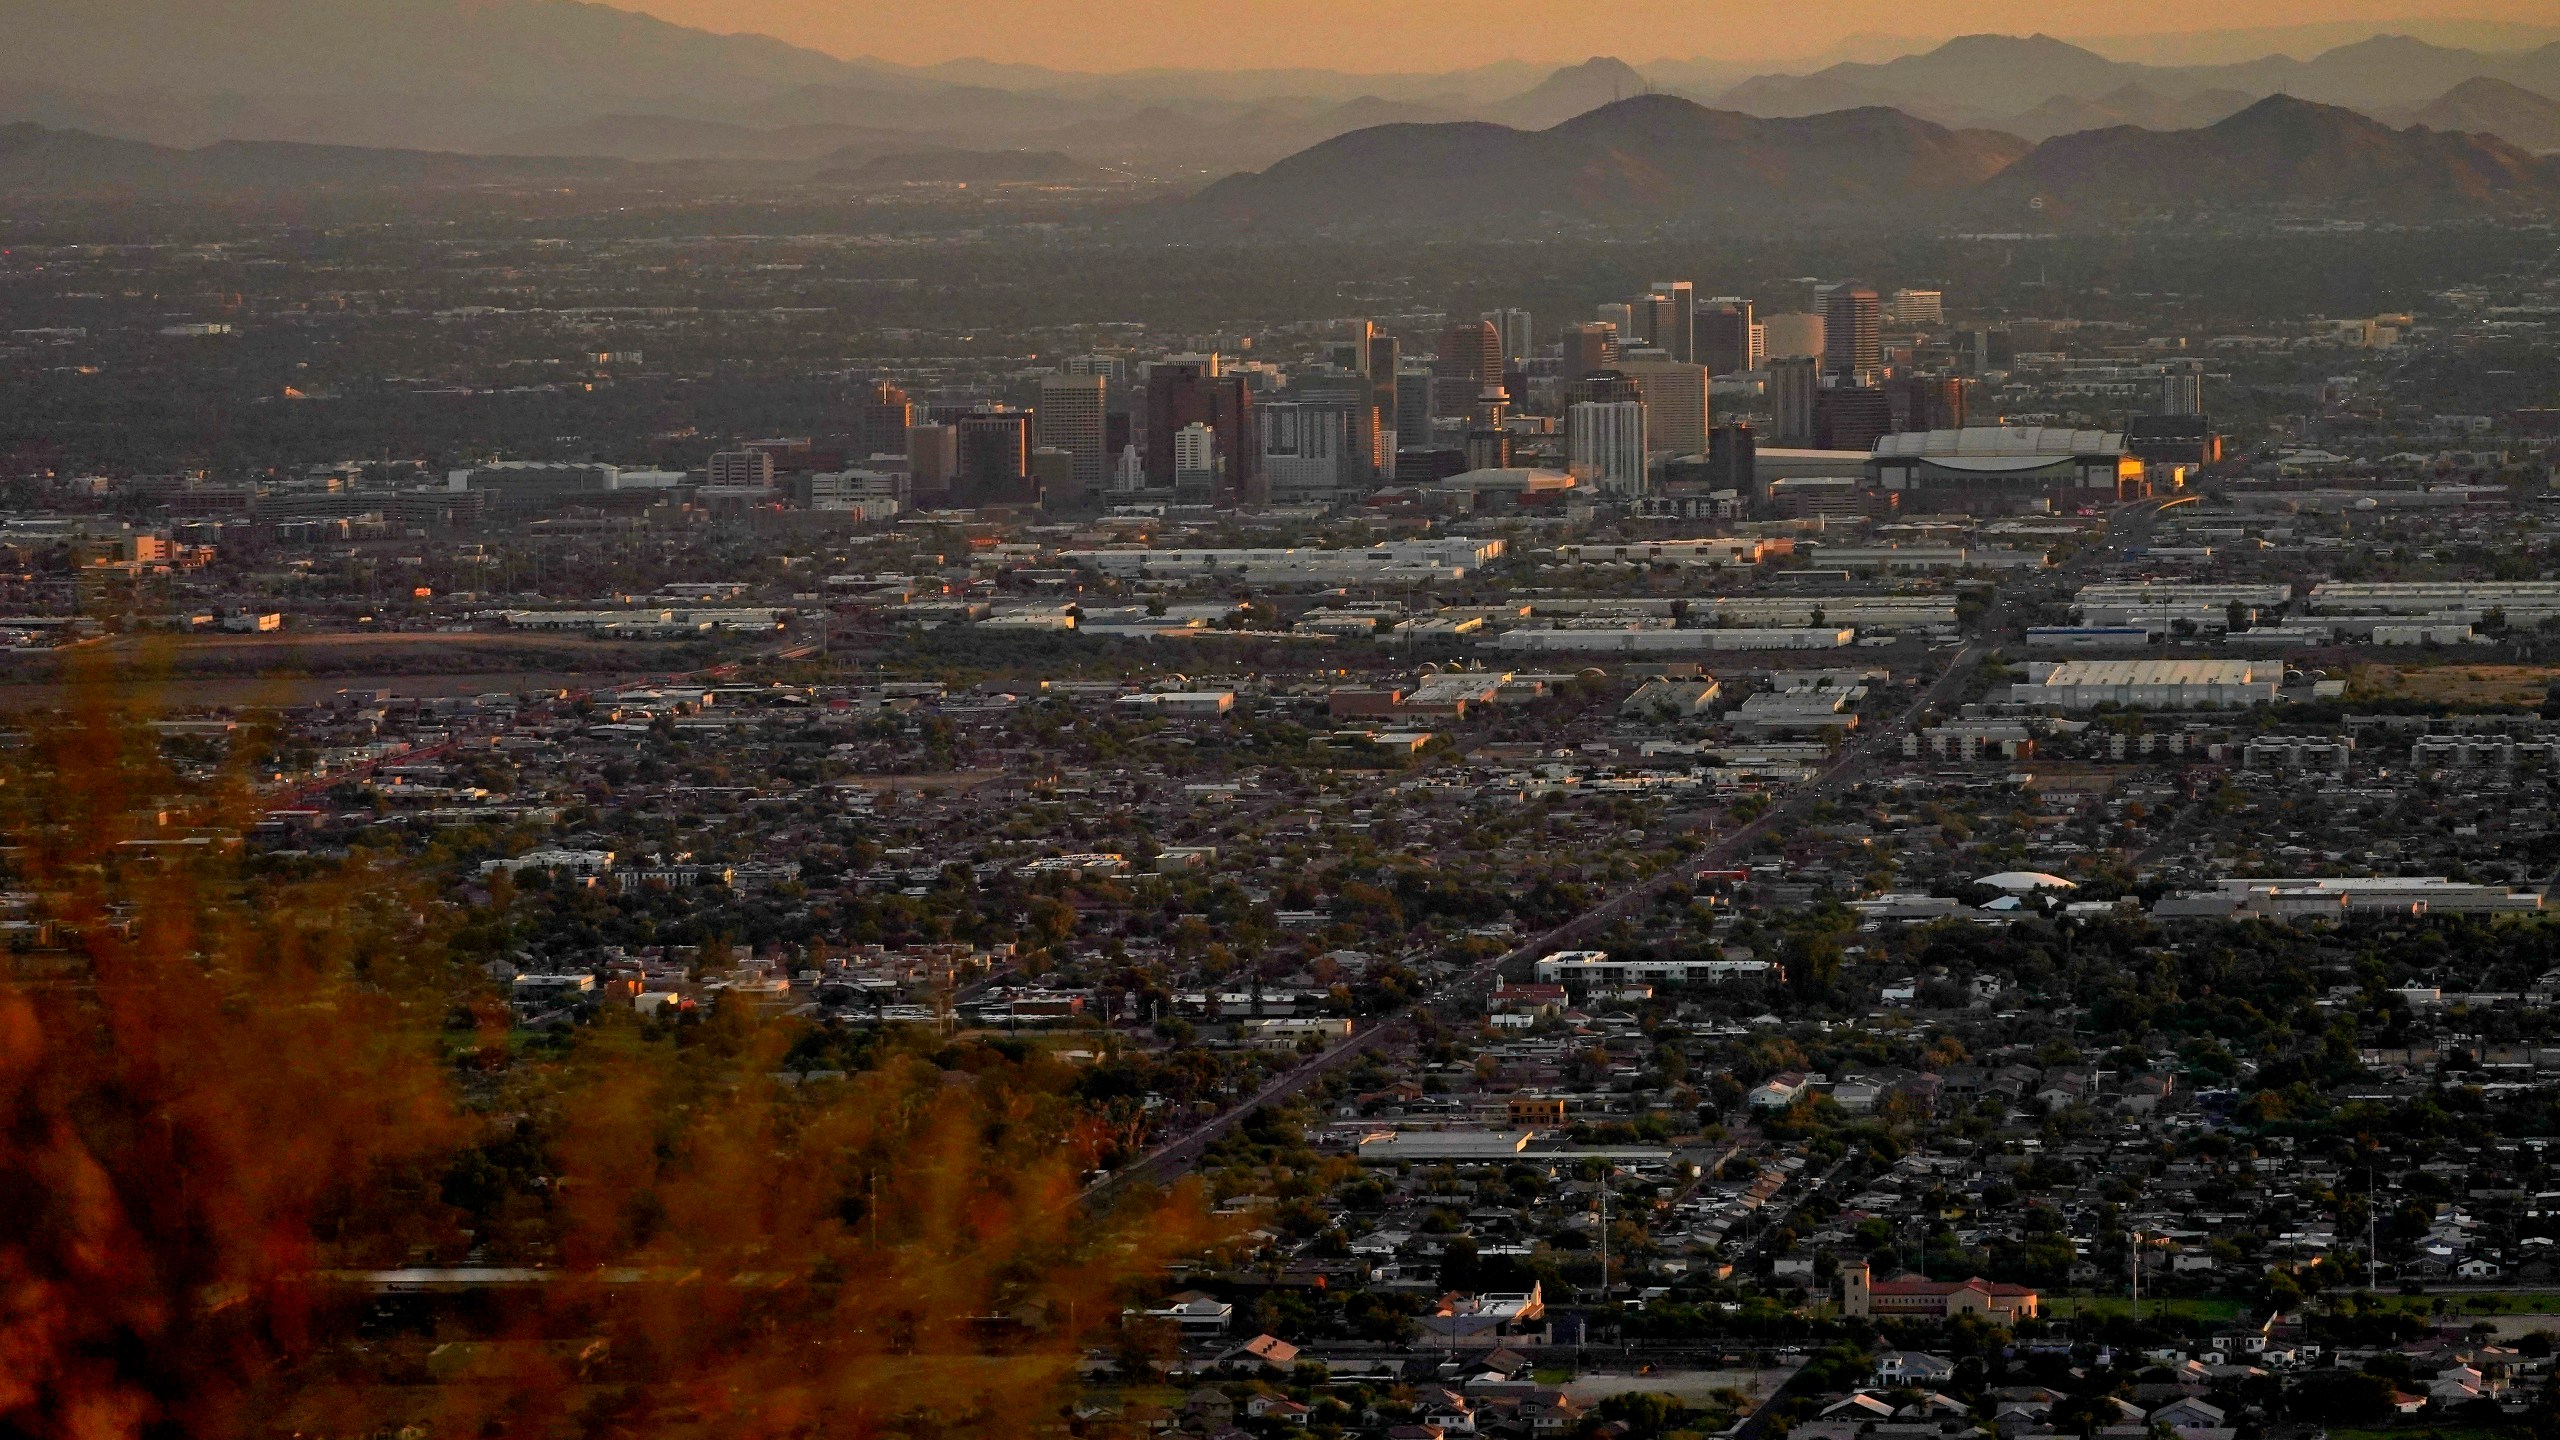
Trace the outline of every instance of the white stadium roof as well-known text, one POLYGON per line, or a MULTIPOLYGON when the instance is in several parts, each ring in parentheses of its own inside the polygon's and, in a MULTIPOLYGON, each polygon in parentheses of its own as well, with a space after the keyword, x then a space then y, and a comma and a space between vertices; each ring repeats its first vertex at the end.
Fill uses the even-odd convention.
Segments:
POLYGON ((2083 455, 2121 455, 2125 449, 2124 435, 2118 432, 2050 427, 1971 427, 1960 429, 1892 434, 1881 437, 1873 453, 1878 458, 1922 458, 1942 460, 2046 462, 2083 455))

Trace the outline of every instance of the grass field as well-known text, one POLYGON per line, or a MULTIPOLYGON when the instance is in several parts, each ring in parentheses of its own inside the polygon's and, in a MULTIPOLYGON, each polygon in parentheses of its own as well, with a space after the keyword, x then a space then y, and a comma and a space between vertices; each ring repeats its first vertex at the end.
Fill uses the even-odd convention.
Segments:
POLYGON ((2374 1298, 2388 1308, 2412 1314, 2433 1314, 2440 1302, 2447 1312, 2479 1315, 2514 1314, 2537 1314, 2560 1315, 2560 1294, 2519 1294, 2492 1292, 2431 1292, 2419 1295, 2381 1294, 2374 1298))
MULTIPOLYGON (((2414 1296, 2387 1291, 2372 1294, 2373 1301, 2385 1310, 2423 1317, 2560 1317, 2560 1294, 2463 1291, 2431 1292, 2414 1296)), ((2252 1316, 2251 1302, 2236 1297, 2206 1297, 2147 1298, 2141 1303, 2144 1317, 2167 1316, 2218 1324, 2252 1316)), ((2044 1316, 2055 1319, 2125 1317, 2131 1307, 2124 1296, 2092 1297, 2047 1294, 2041 1303, 2044 1316)))
MULTIPOLYGON (((2217 1324, 2240 1318, 2247 1307, 2244 1301, 2234 1298, 2208 1297, 2145 1298, 2140 1307, 2145 1318, 2166 1316, 2217 1324)), ((2125 1297, 2083 1297, 2048 1295, 2041 1302, 2041 1311, 2047 1318, 2062 1319, 2129 1317, 2132 1306, 2125 1297)))

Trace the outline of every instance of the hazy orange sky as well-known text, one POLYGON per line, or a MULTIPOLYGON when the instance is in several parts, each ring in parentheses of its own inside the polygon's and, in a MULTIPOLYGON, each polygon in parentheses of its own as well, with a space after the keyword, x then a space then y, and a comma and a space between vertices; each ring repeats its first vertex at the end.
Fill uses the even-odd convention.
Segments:
POLYGON ((764 33, 846 56, 869 55, 913 64, 971 56, 1089 71, 1168 66, 1213 68, 1306 66, 1359 71, 1439 71, 1512 58, 1547 61, 1610 54, 1633 61, 1706 55, 1751 60, 1814 54, 1854 34, 1941 36, 1982 30, 2084 36, 2438 16, 2553 24, 2560 13, 2549 0, 2156 0, 2132 7, 2115 0, 1689 0, 908 0, 614 0, 623 6, 703 28, 764 33))

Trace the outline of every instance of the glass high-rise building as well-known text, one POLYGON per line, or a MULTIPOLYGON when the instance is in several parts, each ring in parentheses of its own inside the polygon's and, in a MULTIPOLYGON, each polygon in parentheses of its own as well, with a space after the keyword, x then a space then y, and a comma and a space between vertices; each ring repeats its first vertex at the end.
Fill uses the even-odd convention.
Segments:
POLYGON ((1075 501, 1102 491, 1108 458, 1106 447, 1107 379, 1098 374, 1053 376, 1042 379, 1034 427, 1034 445, 1065 451, 1072 460, 1072 495, 1049 494, 1050 501, 1075 501))
POLYGON ((1866 374, 1882 367, 1881 333, 1882 319, 1881 301, 1876 291, 1863 285, 1846 285, 1834 288, 1826 301, 1824 366, 1825 372, 1837 376, 1866 374))

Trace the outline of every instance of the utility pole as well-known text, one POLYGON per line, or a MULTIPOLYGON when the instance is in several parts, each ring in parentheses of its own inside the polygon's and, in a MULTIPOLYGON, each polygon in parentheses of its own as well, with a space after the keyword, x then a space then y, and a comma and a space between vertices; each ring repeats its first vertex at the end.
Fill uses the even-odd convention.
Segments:
POLYGON ((1601 1268, 1600 1283, 1601 1297, 1604 1305, 1609 1303, 1610 1290, 1609 1261, 1609 1229, 1608 1206, 1610 1187, 1610 1180, 1614 1167, 1605 1162, 1600 1199, 1600 1214, 1601 1268))
POLYGON ((2133 1321, 2138 1324, 2140 1320, 2140 1293, 2139 1288, 2142 1232, 2138 1227, 2129 1232, 2130 1292, 2133 1321))
POLYGON ((2368 1167, 2368 1293, 2378 1288, 2378 1203, 2373 1168, 2368 1167))

